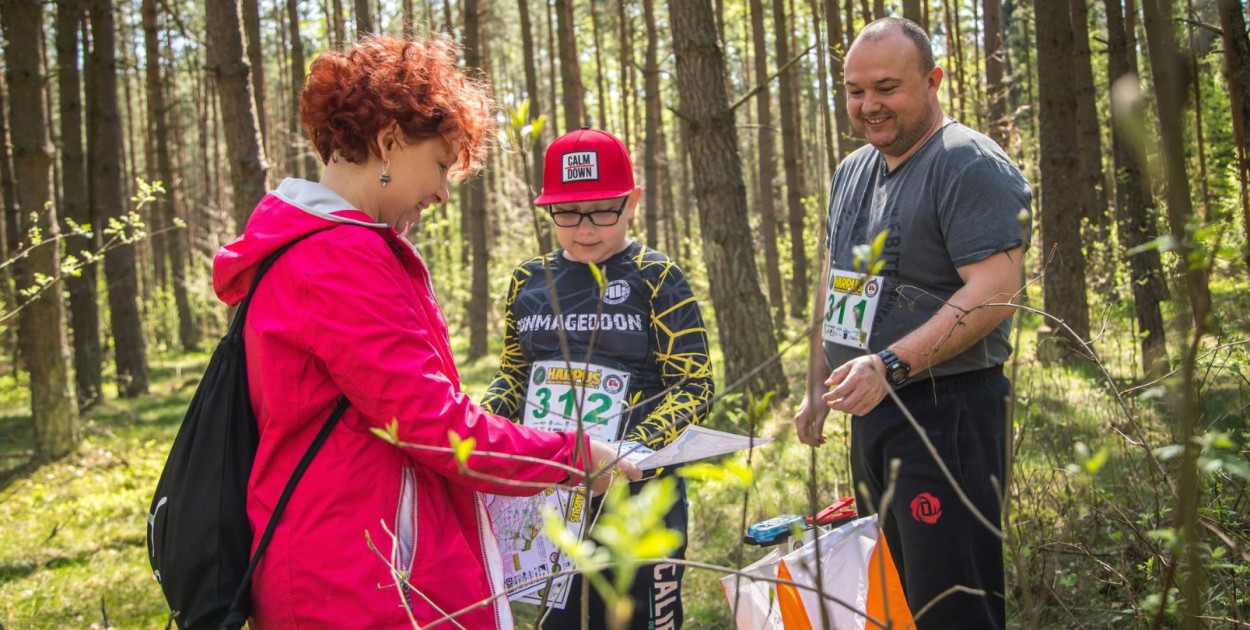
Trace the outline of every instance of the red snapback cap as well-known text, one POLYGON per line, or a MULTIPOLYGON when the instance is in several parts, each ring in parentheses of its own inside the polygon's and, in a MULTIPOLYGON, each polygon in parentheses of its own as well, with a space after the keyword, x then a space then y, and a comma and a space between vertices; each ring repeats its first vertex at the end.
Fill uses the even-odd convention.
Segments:
POLYGON ((635 184, 632 161, 624 143, 614 135, 598 129, 582 128, 559 137, 547 148, 545 156, 542 194, 534 200, 534 205, 546 205, 572 203, 622 197, 634 192, 635 184))

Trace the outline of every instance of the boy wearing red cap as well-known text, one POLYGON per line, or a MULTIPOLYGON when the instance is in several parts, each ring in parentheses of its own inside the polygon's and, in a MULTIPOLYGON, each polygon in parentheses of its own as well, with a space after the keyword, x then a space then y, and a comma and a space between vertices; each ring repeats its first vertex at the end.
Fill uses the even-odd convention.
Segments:
MULTIPOLYGON (((681 269, 665 255, 629 239, 627 232, 641 195, 626 146, 611 133, 584 127, 560 137, 547 148, 542 194, 533 202, 551 214, 560 248, 525 262, 514 271, 506 304, 504 345, 499 370, 481 404, 493 413, 529 424, 555 429, 575 420, 579 406, 585 430, 601 440, 634 440, 656 450, 671 442, 684 428, 705 418, 714 388, 706 331, 699 307, 681 269), (571 382, 577 381, 583 399, 577 406, 571 382), (593 263, 603 277, 603 291, 590 268, 593 263), (562 350, 561 331, 567 346, 567 354, 562 350)), ((680 629, 684 617, 679 590, 683 567, 663 562, 639 568, 630 594, 635 603, 631 629, 680 629)), ((580 628, 581 576, 574 579, 565 609, 551 611, 544 628, 580 628)), ((665 518, 666 526, 686 536, 687 506, 685 484, 679 479, 680 498, 665 518)), ((591 589, 590 627, 606 627, 603 600, 591 589)), ((685 543, 672 557, 684 558, 685 543)), ((638 492, 642 483, 633 483, 630 492, 638 492)))

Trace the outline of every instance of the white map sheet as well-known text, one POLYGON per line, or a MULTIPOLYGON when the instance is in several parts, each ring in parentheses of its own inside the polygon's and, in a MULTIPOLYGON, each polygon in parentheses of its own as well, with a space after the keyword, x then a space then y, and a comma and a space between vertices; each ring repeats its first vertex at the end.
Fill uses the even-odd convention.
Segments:
MULTIPOLYGON (((580 539, 585 534, 588 503, 580 490, 550 488, 533 497, 512 497, 486 495, 485 499, 503 562, 504 582, 511 601, 542 605, 547 588, 547 580, 539 581, 517 589, 520 584, 570 568, 572 564, 543 533, 543 506, 549 505, 566 516, 566 527, 580 539)), ((650 470, 730 453, 748 448, 752 441, 747 437, 691 425, 662 450, 654 451, 636 442, 621 442, 616 445, 621 456, 633 462, 642 470, 650 470)), ((553 579, 547 604, 561 610, 566 606, 571 579, 565 576, 553 579)), ((773 438, 756 438, 754 442, 755 447, 770 442, 773 438)))

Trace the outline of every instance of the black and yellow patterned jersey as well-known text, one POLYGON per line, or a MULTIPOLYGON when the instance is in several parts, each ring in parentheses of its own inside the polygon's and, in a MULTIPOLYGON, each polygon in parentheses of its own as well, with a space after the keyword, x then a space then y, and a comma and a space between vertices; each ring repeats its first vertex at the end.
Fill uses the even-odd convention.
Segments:
POLYGON ((639 441, 654 449, 670 443, 682 429, 705 418, 714 387, 706 330, 697 302, 681 269, 664 254, 633 242, 626 249, 598 265, 606 288, 601 300, 599 284, 588 265, 565 258, 561 249, 523 263, 513 273, 506 305, 504 345, 497 374, 481 403, 490 412, 518 421, 524 408, 531 364, 538 361, 567 360, 574 366, 590 362, 630 373, 628 400, 638 401, 625 415, 620 438, 639 441), (558 300, 558 318, 544 265, 548 267, 558 300), (566 333, 569 356, 563 356, 558 329, 566 333))

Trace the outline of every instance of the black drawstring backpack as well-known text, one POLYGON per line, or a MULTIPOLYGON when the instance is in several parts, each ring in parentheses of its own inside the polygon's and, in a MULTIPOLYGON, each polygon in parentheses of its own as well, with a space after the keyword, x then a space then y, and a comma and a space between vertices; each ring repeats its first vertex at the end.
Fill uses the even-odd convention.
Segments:
POLYGON ((241 302, 226 336, 220 341, 190 403, 158 483, 148 516, 148 546, 150 563, 178 626, 183 629, 240 629, 251 611, 250 590, 252 572, 263 554, 298 481, 347 408, 348 400, 342 397, 291 475, 249 564, 252 536, 246 510, 247 485, 260 438, 250 399, 242 327, 254 292, 271 265, 302 236, 266 257, 253 280, 246 298, 241 302))

